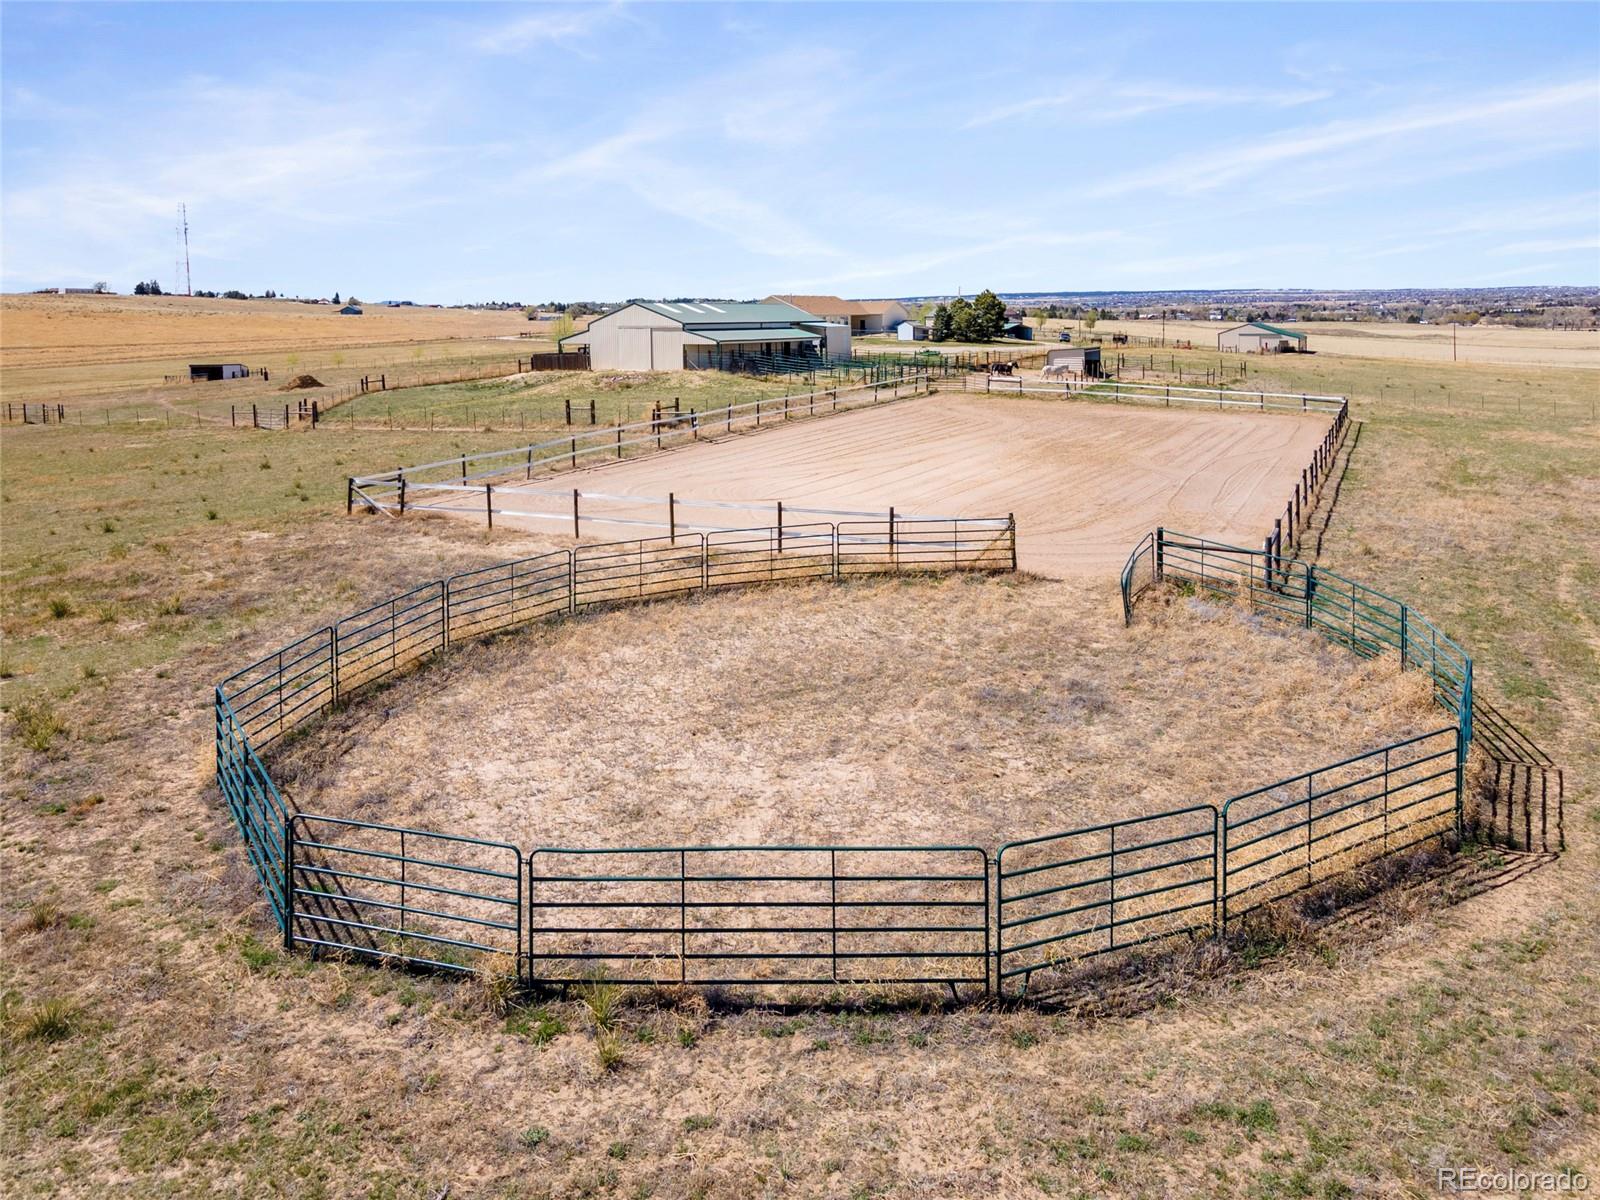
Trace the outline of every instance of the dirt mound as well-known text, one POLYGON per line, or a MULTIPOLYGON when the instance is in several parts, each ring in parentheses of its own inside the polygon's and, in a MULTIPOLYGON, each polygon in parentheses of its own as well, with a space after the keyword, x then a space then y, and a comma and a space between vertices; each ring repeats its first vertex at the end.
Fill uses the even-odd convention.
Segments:
POLYGON ((289 391, 326 387, 311 374, 301 374, 288 381, 280 390, 289 391))

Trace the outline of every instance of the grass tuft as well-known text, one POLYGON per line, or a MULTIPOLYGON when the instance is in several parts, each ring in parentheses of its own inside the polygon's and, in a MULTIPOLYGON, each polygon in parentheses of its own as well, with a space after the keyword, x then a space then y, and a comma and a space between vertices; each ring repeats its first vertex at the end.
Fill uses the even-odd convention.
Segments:
POLYGON ((579 988, 579 998, 587 1009, 597 1031, 609 1031, 613 1029, 620 1014, 622 1006, 622 989, 617 985, 597 977, 579 988))
POLYGON ((20 741, 28 748, 41 753, 49 753, 57 738, 65 733, 66 725, 49 700, 42 695, 18 704, 11 710, 20 741))
POLYGON ((35 1003, 16 1017, 16 1035, 22 1040, 35 1040, 49 1042, 59 1042, 71 1036, 75 1030, 77 1011, 66 999, 52 998, 35 1003))

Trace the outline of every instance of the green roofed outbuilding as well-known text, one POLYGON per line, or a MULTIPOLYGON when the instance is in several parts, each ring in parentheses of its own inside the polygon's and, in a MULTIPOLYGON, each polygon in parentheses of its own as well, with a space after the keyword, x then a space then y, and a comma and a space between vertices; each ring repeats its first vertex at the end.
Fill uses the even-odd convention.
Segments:
POLYGON ((1306 352, 1308 338, 1305 333, 1259 322, 1250 322, 1220 331, 1217 336, 1218 350, 1250 353, 1306 352))
POLYGON ((849 356, 850 327, 784 302, 695 301, 632 301, 595 318, 585 329, 560 340, 562 350, 587 347, 592 369, 642 371, 712 368, 733 365, 754 358, 793 361, 849 356))

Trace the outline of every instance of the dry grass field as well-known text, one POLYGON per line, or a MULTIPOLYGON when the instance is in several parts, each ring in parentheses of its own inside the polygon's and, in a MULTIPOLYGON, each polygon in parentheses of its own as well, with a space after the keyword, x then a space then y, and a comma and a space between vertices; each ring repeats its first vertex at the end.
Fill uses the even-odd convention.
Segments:
MULTIPOLYGON (((1384 322, 1327 322, 1307 321, 1289 326, 1308 335, 1308 348, 1317 355, 1405 361, 1438 364, 1459 363, 1600 368, 1600 331, 1555 330, 1488 325, 1461 327, 1384 322)), ((1167 321, 1163 335, 1161 321, 1102 320, 1092 330, 1080 331, 1077 321, 1050 321, 1044 337, 1052 339, 1060 328, 1071 329, 1076 341, 1086 333, 1105 336, 1118 331, 1146 338, 1166 337, 1167 341, 1189 340, 1196 349, 1216 352, 1216 335, 1238 322, 1167 321)))
POLYGON ((5 374, 5 398, 15 403, 66 403, 72 420, 126 419, 135 406, 147 417, 227 420, 229 405, 282 404, 281 384, 296 373, 311 373, 330 388, 350 383, 366 374, 444 373, 496 361, 511 370, 517 356, 551 348, 547 324, 529 323, 520 311, 364 307, 363 316, 340 317, 336 307, 277 300, 236 301, 183 297, 5 295, 0 298, 0 368, 5 374), (185 380, 191 362, 242 362, 253 369, 266 368, 271 378, 191 384, 185 380), (185 381, 168 384, 165 376, 183 376, 185 381))
POLYGON ((1421 675, 1398 676, 1391 663, 1365 663, 1300 630, 1265 630, 1233 608, 1194 602, 1130 631, 1100 582, 960 577, 954 579, 777 588, 612 613, 475 647, 386 691, 382 706, 357 706, 271 760, 275 778, 304 810, 450 831, 532 847, 673 844, 998 844, 1011 839, 1162 810, 1178 795, 1222 798, 1320 761, 1442 725, 1421 675), (1160 756, 1132 777, 1127 768, 1155 740, 1180 747, 1217 742, 1214 754, 1160 756))
MULTIPOLYGON (((1567 767, 1567 853, 1552 858, 1479 850, 1323 921, 1283 928, 1133 977, 1087 980, 1081 1003, 1060 1007, 752 1009, 700 994, 588 992, 510 1006, 487 987, 281 954, 212 782, 210 688, 229 670, 287 639, 422 579, 563 544, 555 533, 343 516, 345 473, 514 443, 514 436, 318 430, 284 434, 196 427, 7 427, 3 437, 0 869, 3 1187, 16 1196, 563 1197, 1424 1197, 1440 1165, 1600 1171, 1600 931, 1595 923, 1600 745, 1600 446, 1592 372, 1569 367, 1426 363, 1322 354, 1261 364, 1285 390, 1351 391, 1361 425, 1321 561, 1409 600, 1475 653, 1479 685, 1567 767)), ((673 820, 688 823, 698 790, 762 828, 783 795, 825 814, 819 784, 839 779, 865 815, 933 823, 938 811, 901 815, 897 795, 946 791, 956 820, 1054 801, 1022 782, 1039 763, 1080 770, 1066 730, 1085 745, 1083 802, 1214 798, 1207 789, 1271 775, 1301 745, 1320 753, 1406 712, 1403 693, 1295 637, 1250 637, 1238 617, 1178 605, 1121 629, 1112 577, 854 584, 613 613, 481 649, 374 696, 331 723, 356 739, 345 762, 315 738, 293 748, 297 787, 371 811, 497 803, 516 813, 545 796, 585 832, 585 796, 626 788, 673 820), (926 706, 889 732, 858 719, 835 751, 825 729, 794 728, 798 713, 830 704, 843 677, 874 703, 926 706), (726 716, 745 736, 697 737, 717 775, 701 779, 669 727, 684 712, 703 727, 720 694, 792 715, 773 730, 751 712, 726 716), (466 721, 457 685, 493 692, 483 732, 516 770, 499 779, 476 744, 449 746, 419 714, 466 721), (1305 682, 1304 697, 1211 668, 1234 648, 1305 682), (960 630, 996 661, 996 679, 978 679, 943 646, 960 630), (988 743, 964 753, 938 736, 953 716, 982 724, 988 743), (1138 699, 1149 709, 1145 737, 1118 742, 1109 720, 1138 699), (1276 716, 1284 728, 1255 771, 1243 736, 1276 716), (585 776, 563 764, 585 735, 612 752, 585 776), (555 646, 612 651, 580 673, 554 661, 555 646), (792 658, 775 658, 753 631, 794 626, 792 658), (907 663, 943 685, 918 696, 907 663), (941 632, 937 653, 916 635, 929 622, 941 632), (1141 676, 1147 651, 1168 668, 1141 676)))
POLYGON ((442 309, 364 305, 362 317, 339 316, 338 306, 305 304, 283 300, 228 300, 181 296, 13 295, 0 296, 0 322, 5 327, 0 362, 3 369, 75 366, 208 356, 202 361, 235 361, 232 357, 386 344, 519 337, 531 327, 520 310, 442 309))

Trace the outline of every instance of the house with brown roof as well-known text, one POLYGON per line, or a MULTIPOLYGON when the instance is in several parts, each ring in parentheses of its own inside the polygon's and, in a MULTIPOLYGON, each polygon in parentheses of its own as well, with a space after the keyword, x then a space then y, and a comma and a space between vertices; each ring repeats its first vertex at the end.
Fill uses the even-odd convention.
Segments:
POLYGON ((768 296, 765 301, 788 303, 830 321, 840 321, 848 325, 852 336, 892 335, 898 325, 910 318, 905 306, 895 300, 846 300, 836 296, 787 294, 768 296))

